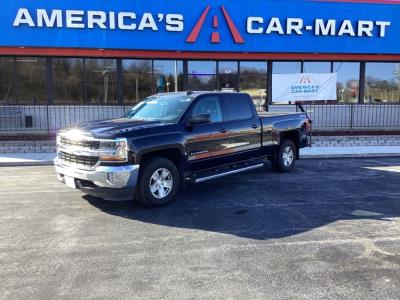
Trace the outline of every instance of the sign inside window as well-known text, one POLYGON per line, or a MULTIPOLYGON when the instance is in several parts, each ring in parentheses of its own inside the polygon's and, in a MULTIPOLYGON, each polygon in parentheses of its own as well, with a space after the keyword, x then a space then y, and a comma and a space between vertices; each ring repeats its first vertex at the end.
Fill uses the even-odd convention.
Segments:
POLYGON ((300 73, 296 74, 273 74, 272 101, 276 103, 292 101, 322 101, 337 100, 337 73, 300 73))

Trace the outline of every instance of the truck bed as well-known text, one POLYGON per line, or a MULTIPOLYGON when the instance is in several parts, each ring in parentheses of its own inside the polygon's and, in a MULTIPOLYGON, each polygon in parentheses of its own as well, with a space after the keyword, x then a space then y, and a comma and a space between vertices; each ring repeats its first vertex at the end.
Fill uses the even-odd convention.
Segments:
POLYGON ((273 128, 277 131, 282 131, 295 130, 302 127, 305 121, 308 120, 306 113, 300 112, 289 113, 285 112, 262 112, 258 114, 259 118, 264 129, 265 128, 273 128))

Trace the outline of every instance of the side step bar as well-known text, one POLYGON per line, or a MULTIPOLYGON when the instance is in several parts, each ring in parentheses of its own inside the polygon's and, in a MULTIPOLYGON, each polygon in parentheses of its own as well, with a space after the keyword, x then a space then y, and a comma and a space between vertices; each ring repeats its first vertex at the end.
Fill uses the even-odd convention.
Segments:
POLYGON ((214 179, 215 179, 229 175, 230 175, 243 172, 260 168, 261 168, 265 165, 263 163, 259 163, 259 164, 248 166, 241 168, 236 169, 220 173, 195 179, 194 183, 199 183, 214 179))

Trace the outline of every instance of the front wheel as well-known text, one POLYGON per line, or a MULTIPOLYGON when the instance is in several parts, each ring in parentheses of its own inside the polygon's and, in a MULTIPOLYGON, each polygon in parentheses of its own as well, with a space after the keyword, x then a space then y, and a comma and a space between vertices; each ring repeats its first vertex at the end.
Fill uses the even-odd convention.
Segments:
POLYGON ((146 163, 145 163, 141 172, 138 185, 135 191, 135 199, 140 204, 148 207, 152 207, 164 205, 174 200, 179 189, 180 178, 179 177, 179 173, 174 163, 167 159, 163 158, 156 158, 146 163))
POLYGON ((272 158, 271 162, 272 166, 275 171, 283 173, 285 172, 289 172, 294 168, 296 159, 296 147, 292 140, 283 140, 278 150, 274 155, 272 158))

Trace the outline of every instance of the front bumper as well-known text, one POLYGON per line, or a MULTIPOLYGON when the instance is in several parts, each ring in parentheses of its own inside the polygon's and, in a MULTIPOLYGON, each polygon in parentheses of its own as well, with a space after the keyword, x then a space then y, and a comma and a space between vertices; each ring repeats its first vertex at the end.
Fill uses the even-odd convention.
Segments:
POLYGON ((54 162, 55 167, 59 180, 64 182, 64 176, 74 178, 77 189, 81 190, 82 192, 108 200, 124 200, 133 199, 133 191, 137 184, 139 173, 139 165, 113 166, 98 166, 91 170, 85 170, 77 168, 73 166, 63 164, 57 157, 54 162))

